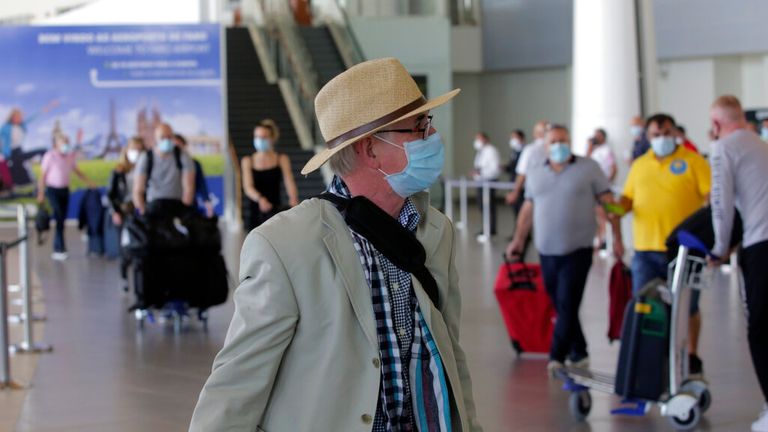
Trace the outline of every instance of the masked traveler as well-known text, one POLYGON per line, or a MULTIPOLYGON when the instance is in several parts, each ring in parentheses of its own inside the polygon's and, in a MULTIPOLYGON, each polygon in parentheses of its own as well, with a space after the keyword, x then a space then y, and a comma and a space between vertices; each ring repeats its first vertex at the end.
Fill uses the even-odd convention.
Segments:
POLYGON ((225 342, 202 391, 191 422, 190 431, 239 430, 293 431, 478 431, 467 363, 459 342, 460 303, 453 226, 445 216, 430 206, 426 189, 438 179, 444 163, 444 147, 428 112, 455 97, 457 90, 430 100, 425 99, 409 72, 394 58, 362 62, 329 81, 315 98, 315 111, 327 147, 308 161, 301 174, 309 174, 328 161, 335 176, 326 193, 279 214, 252 231, 242 249, 239 286, 234 294, 235 312, 225 342))

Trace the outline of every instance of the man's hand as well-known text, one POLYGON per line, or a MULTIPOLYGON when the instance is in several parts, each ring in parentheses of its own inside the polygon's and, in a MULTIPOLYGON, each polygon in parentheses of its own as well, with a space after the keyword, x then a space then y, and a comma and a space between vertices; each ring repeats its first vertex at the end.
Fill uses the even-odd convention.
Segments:
POLYGON ((613 244, 614 254, 617 260, 622 260, 625 252, 625 249, 622 241, 620 240, 614 240, 613 244))
POLYGON ((210 201, 204 201, 204 206, 206 210, 206 216, 211 219, 214 215, 214 207, 212 202, 210 201))
POLYGON ((42 205, 43 204, 45 200, 45 196, 43 191, 39 191, 41 192, 38 192, 36 199, 38 203, 38 204, 42 205))
POLYGON ((113 213, 112 214, 112 218, 113 224, 118 226, 121 225, 122 225, 122 217, 120 213, 115 212, 113 213))
POLYGON ((722 258, 718 258, 708 255, 706 259, 707 261, 708 267, 713 268, 718 267, 724 264, 724 260, 722 258))
POLYGON ((294 207, 298 205, 299 203, 298 199, 290 199, 289 205, 291 206, 289 207, 294 207))
POLYGON ((513 260, 518 260, 522 258, 522 256, 524 245, 524 241, 516 238, 511 241, 507 247, 506 251, 506 255, 508 259, 513 260))
POLYGON ((509 192, 508 192, 505 197, 505 202, 509 205, 511 205, 515 203, 518 199, 519 194, 517 189, 514 190, 509 192))

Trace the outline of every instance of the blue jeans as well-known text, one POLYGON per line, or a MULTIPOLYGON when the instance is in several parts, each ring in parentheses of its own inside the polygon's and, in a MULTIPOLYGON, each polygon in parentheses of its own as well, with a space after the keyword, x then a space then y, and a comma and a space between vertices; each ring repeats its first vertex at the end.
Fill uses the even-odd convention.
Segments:
MULTIPOLYGON (((631 265, 633 295, 637 294, 645 285, 654 279, 658 278, 667 281, 669 263, 666 252, 646 251, 636 251, 633 257, 631 265)), ((699 298, 700 294, 699 290, 692 290, 691 294, 690 309, 689 308, 690 315, 696 315, 699 311, 699 298)))
POLYGON ((53 248, 54 252, 66 252, 64 237, 65 220, 67 215, 70 193, 68 188, 56 188, 48 186, 45 192, 53 211, 53 216, 56 223, 53 248))
POLYGON ((566 255, 540 255, 541 268, 545 286, 555 308, 557 315, 550 354, 550 359, 561 362, 568 356, 571 361, 578 361, 588 356, 587 345, 579 319, 579 311, 587 278, 592 262, 593 248, 587 248, 578 250, 566 255))

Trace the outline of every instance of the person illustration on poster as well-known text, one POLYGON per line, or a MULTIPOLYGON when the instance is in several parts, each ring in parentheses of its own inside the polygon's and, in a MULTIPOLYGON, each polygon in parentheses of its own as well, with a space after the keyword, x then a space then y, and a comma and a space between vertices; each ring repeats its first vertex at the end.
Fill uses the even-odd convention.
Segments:
POLYGON ((23 146, 29 123, 41 114, 44 114, 59 106, 59 100, 52 100, 37 114, 31 116, 25 117, 20 108, 13 108, 7 120, 0 128, 0 161, 5 161, 10 172, 11 182, 11 192, 15 187, 28 185, 33 183, 31 174, 24 165, 27 160, 45 153, 46 149, 42 148, 26 152, 23 146))

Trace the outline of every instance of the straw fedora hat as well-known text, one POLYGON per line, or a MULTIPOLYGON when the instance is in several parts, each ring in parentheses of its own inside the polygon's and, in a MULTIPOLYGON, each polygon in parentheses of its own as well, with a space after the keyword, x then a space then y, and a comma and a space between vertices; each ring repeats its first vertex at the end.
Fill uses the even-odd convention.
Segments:
POLYGON ((301 173, 305 175, 315 171, 337 152, 360 139, 369 136, 386 127, 402 120, 430 110, 447 102, 459 93, 459 88, 431 100, 426 99, 404 66, 396 58, 384 58, 364 62, 356 65, 332 79, 319 91, 315 101, 315 111, 323 137, 326 142, 326 148, 315 155, 303 168, 301 173))

